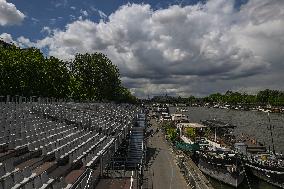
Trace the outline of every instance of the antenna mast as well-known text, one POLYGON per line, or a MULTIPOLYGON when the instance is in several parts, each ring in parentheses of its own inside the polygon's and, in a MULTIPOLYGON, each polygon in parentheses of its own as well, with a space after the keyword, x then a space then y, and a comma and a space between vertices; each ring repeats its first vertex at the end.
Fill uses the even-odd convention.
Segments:
POLYGON ((272 149, 273 154, 275 154, 275 149, 273 137, 272 128, 270 117, 269 112, 268 113, 269 127, 271 137, 272 149))

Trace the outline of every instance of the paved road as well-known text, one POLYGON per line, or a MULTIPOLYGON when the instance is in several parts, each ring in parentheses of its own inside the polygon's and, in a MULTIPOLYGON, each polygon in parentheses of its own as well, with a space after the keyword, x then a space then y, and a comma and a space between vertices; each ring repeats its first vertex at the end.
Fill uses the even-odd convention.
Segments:
MULTIPOLYGON (((185 189, 190 188, 186 183, 185 179, 181 173, 179 168, 176 164, 175 156, 172 152, 169 146, 165 141, 163 134, 160 132, 156 133, 153 137, 149 137, 148 142, 148 148, 149 148, 148 152, 150 157, 149 164, 149 172, 151 179, 151 184, 153 185, 153 189, 185 189)), ((151 121, 152 125, 152 129, 156 130, 157 126, 156 122, 151 121)))

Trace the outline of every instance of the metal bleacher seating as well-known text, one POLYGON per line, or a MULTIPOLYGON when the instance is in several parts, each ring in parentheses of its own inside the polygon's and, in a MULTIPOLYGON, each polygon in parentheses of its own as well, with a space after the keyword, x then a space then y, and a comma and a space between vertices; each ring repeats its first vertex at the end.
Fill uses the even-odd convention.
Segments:
POLYGON ((55 102, 51 103, 31 102, 7 102, 0 102, 0 189, 32 189, 30 188, 44 189, 71 188, 75 182, 80 186, 76 180, 84 176, 76 178, 72 181, 67 180, 65 176, 74 170, 82 170, 91 169, 98 157, 106 150, 114 145, 115 141, 120 141, 123 135, 132 123, 138 108, 132 105, 126 104, 96 103, 79 103, 55 102))

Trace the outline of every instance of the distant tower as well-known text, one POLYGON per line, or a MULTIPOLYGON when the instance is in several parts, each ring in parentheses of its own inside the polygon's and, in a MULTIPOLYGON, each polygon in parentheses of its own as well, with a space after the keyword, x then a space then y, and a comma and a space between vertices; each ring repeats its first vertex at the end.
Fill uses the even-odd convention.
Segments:
POLYGON ((165 96, 167 99, 168 96, 166 88, 164 89, 165 91, 165 96))

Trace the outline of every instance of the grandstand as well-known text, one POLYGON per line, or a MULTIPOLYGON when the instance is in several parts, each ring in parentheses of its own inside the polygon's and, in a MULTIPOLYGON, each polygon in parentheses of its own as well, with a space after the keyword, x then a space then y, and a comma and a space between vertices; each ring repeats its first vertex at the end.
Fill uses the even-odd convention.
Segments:
POLYGON ((10 97, 0 104, 0 189, 29 189, 33 188, 42 189, 59 189, 63 188, 68 189, 93 188, 98 181, 109 161, 120 145, 127 136, 140 109, 134 105, 124 104, 100 103, 81 103, 65 102, 47 99, 38 99, 36 103, 26 99, 24 100, 20 97, 10 103, 10 97))

